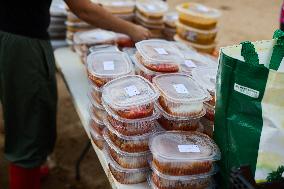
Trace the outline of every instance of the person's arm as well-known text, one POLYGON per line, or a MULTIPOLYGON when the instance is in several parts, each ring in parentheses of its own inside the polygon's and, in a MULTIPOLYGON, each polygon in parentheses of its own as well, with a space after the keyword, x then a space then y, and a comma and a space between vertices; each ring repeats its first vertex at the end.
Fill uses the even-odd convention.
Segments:
POLYGON ((112 15, 112 14, 99 5, 93 3, 89 0, 65 0, 66 3, 72 12, 78 16, 81 19, 85 21, 90 24, 100 28, 117 32, 123 33, 128 35, 133 39, 131 40, 137 41, 144 40, 149 38, 151 34, 149 30, 141 26, 132 23, 121 19, 112 15))

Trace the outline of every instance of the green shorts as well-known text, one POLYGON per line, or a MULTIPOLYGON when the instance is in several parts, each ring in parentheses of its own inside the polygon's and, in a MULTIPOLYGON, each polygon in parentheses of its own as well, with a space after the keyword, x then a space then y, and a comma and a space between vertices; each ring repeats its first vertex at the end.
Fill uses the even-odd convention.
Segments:
POLYGON ((44 163, 47 157, 53 150, 56 138, 56 123, 57 101, 57 90, 55 74, 55 64, 53 52, 51 45, 49 41, 29 38, 0 31, 0 100, 3 108, 3 112, 5 131, 5 157, 11 162, 25 168, 30 168, 37 167, 44 163))

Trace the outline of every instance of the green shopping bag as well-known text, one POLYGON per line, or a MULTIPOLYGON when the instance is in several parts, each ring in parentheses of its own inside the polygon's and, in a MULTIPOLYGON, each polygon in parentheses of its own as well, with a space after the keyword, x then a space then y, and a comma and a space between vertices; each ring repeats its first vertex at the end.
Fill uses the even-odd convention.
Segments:
POLYGON ((249 164, 251 167, 257 182, 264 182, 279 178, 284 170, 284 151, 284 61, 282 62, 284 55, 284 34, 280 31, 276 31, 274 36, 275 40, 255 42, 256 43, 245 42, 240 45, 222 48, 220 54, 218 74, 217 79, 215 124, 214 137, 222 153, 222 159, 219 163, 221 180, 221 188, 229 188, 229 176, 231 168, 249 164))

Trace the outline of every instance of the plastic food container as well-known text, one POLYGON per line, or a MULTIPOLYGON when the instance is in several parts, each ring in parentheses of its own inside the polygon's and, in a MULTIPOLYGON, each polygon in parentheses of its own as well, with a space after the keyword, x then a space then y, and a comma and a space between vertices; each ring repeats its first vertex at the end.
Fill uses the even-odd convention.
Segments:
POLYGON ((141 76, 150 81, 151 82, 154 77, 158 75, 163 74, 163 72, 157 72, 150 70, 145 67, 137 60, 136 56, 131 56, 132 62, 133 62, 135 66, 135 70, 136 74, 141 76))
POLYGON ((164 24, 162 19, 158 20, 157 19, 153 21, 147 20, 147 18, 145 18, 139 15, 139 13, 136 13, 135 20, 137 23, 149 29, 160 30, 164 29, 164 24), (158 23, 155 23, 156 22, 158 23))
POLYGON ((203 112, 203 102, 207 101, 210 97, 209 93, 199 86, 196 83, 193 79, 188 76, 184 74, 175 73, 173 74, 165 74, 157 76, 153 78, 153 84, 156 86, 160 93, 159 103, 162 108, 169 114, 174 116, 191 117, 196 117, 200 116, 203 112))
POLYGON ((200 123, 203 127, 203 133, 207 135, 212 138, 213 137, 214 127, 214 121, 211 121, 206 118, 207 117, 203 117, 200 119, 200 123))
MULTIPOLYGON (((197 68, 204 68, 204 69, 212 67, 217 67, 216 61, 215 63, 210 57, 209 59, 209 57, 199 53, 195 52, 193 52, 190 58, 189 56, 181 65, 180 64, 182 72, 188 74, 188 75, 192 75, 193 70, 197 68)), ((195 78, 194 78, 195 80, 197 79, 195 78)))
POLYGON ((165 13, 168 9, 168 5, 164 2, 160 0, 154 0, 156 1, 148 0, 140 0, 136 1, 137 10, 145 17, 152 19, 162 19, 165 13))
POLYGON ((190 42, 181 38, 177 33, 174 37, 174 40, 180 42, 181 42, 187 45, 187 46, 195 48, 196 50, 202 53, 206 53, 211 54, 213 53, 216 47, 216 42, 213 43, 208 45, 203 45, 195 43, 190 42))
POLYGON ((178 19, 178 13, 176 12, 169 12, 165 14, 164 18, 164 22, 167 27, 175 29, 176 27, 176 22, 178 19))
POLYGON ((162 132, 154 134, 151 138, 149 142, 149 146, 151 151, 153 155, 153 164, 160 173, 168 175, 180 176, 187 175, 193 175, 207 173, 211 171, 213 167, 214 161, 220 160, 221 155, 218 147, 211 138, 206 135, 202 133, 196 132, 189 132, 172 131, 168 132, 162 132))
POLYGON ((107 158, 108 164, 109 169, 113 176, 119 183, 124 184, 136 184, 144 182, 147 180, 147 177, 150 171, 150 169, 149 167, 136 169, 127 169, 122 167, 115 161, 113 159, 108 153, 105 149, 105 154, 107 158))
POLYGON ((149 24, 158 25, 162 25, 162 27, 164 23, 163 19, 150 19, 146 17, 144 17, 141 13, 137 11, 135 14, 136 14, 136 18, 137 17, 142 21, 145 23, 149 24))
POLYGON ((177 10, 179 13, 179 20, 184 24, 195 28, 208 30, 216 27, 218 20, 221 15, 221 13, 219 10, 207 7, 201 4, 195 3, 189 2, 191 3, 184 3, 177 6, 177 10))
POLYGON ((94 45, 103 44, 109 44, 114 43, 115 38, 115 34, 112 32, 100 29, 95 29, 91 30, 82 32, 77 32, 74 36, 74 42, 77 44, 90 44, 94 45))
POLYGON ((106 117, 105 118, 115 130, 123 135, 128 136, 142 135, 148 133, 152 131, 157 127, 157 123, 156 120, 160 115, 157 110, 154 110, 154 114, 153 112, 152 116, 138 119, 128 119, 122 118, 116 115, 109 107, 105 106, 107 108, 105 108, 108 113, 106 117))
POLYGON ((103 132, 103 136, 107 144, 107 149, 109 153, 109 154, 113 159, 114 161, 118 163, 121 167, 131 169, 139 168, 143 168, 148 167, 148 161, 151 156, 151 155, 150 151, 141 152, 135 153, 131 153, 120 150, 112 141, 109 137, 109 132, 106 128, 103 132))
POLYGON ((194 117, 186 117, 174 116, 169 114, 163 110, 161 106, 157 103, 156 105, 159 110, 161 114, 161 116, 162 117, 158 118, 158 122, 164 129, 169 131, 173 130, 182 131, 196 131, 199 127, 199 121, 202 116, 204 116, 206 112, 204 108, 203 112, 198 116, 194 117))
POLYGON ((108 106, 114 111, 114 114, 127 119, 135 119, 148 117, 154 114, 154 103, 158 98, 159 94, 158 92, 149 81, 140 76, 130 75, 131 76, 126 76, 113 80, 105 85, 103 88, 102 98, 104 103, 108 106))
POLYGON ((106 132, 107 135, 114 144, 121 150, 125 152, 133 153, 144 152, 149 151, 149 144, 148 146, 149 139, 153 133, 154 133, 158 131, 158 127, 153 129, 154 130, 150 131, 149 132, 142 135, 136 136, 127 136, 123 135, 116 130, 114 128, 107 120, 105 120, 105 124, 108 129, 109 132, 106 132))
POLYGON ((99 2, 103 5, 103 7, 109 11, 114 14, 121 14, 132 13, 134 10, 135 6, 135 2, 132 0, 103 0, 99 2))
POLYGON ((91 87, 91 92, 90 90, 89 98, 90 98, 94 101, 98 103, 100 105, 102 105, 102 101, 101 100, 102 94, 101 89, 94 85, 93 84, 91 80, 88 80, 89 83, 91 87))
POLYGON ((210 30, 202 30, 190 27, 183 24, 179 22, 177 22, 177 34, 182 38, 191 42, 199 44, 210 44, 214 43, 215 40, 217 35, 217 28, 210 30))
POLYGON ((88 55, 94 52, 103 51, 112 51, 110 52, 116 51, 120 51, 116 45, 104 44, 103 45, 99 45, 91 46, 88 50, 88 55))
POLYGON ((163 40, 145 40, 140 42, 136 43, 136 47, 139 53, 136 53, 136 57, 139 62, 147 68, 153 71, 160 72, 166 72, 170 73, 179 71, 179 65, 184 59, 183 60, 183 55, 179 52, 173 44, 167 41, 163 40))
POLYGON ((106 112, 103 106, 99 105, 96 101, 97 100, 94 100, 90 92, 89 96, 90 102, 91 100, 90 112, 93 119, 100 124, 103 124, 104 117, 106 116, 106 112))
POLYGON ((186 176, 173 176, 167 175, 160 173, 152 164, 151 168, 153 172, 149 177, 148 180, 149 185, 153 188, 162 189, 210 189, 214 188, 215 183, 212 177, 216 172, 216 168, 212 169, 209 173, 205 174, 186 176))
POLYGON ((121 76, 132 74, 133 68, 132 64, 129 58, 125 53, 116 51, 110 52, 98 51, 100 52, 95 52, 88 55, 87 60, 87 70, 89 79, 98 87, 101 87, 111 80, 121 76))
POLYGON ((204 105, 206 109, 206 113, 205 118, 209 120, 214 122, 215 118, 215 107, 210 104, 206 102, 205 104, 204 102, 204 105))
POLYGON ((117 33, 116 36, 116 43, 119 47, 123 48, 124 47, 133 47, 134 45, 134 43, 131 38, 127 35, 121 33, 117 33))
POLYGON ((215 99, 216 83, 217 69, 218 71, 217 65, 219 64, 212 64, 212 66, 208 67, 195 69, 192 73, 193 78, 197 81, 200 86, 201 86, 209 92, 212 98, 212 99, 207 102, 207 104, 214 108, 215 106, 215 99))
POLYGON ((105 144, 105 140, 104 139, 100 133, 101 132, 101 128, 97 127, 93 125, 90 125, 89 129, 90 131, 90 135, 92 140, 99 149, 101 150, 103 149, 105 144))

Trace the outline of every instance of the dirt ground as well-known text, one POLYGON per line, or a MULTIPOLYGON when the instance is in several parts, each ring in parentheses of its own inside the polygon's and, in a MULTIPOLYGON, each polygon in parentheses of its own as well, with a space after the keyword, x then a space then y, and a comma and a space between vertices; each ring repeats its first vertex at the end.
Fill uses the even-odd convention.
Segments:
MULTIPOLYGON (((106 189, 110 188, 108 181, 96 156, 95 152, 91 150, 86 157, 82 164, 81 170, 82 178, 80 182, 75 181, 74 176, 74 169, 75 161, 87 141, 87 137, 83 130, 79 119, 73 105, 69 94, 61 77, 57 74, 59 94, 58 115, 58 138, 54 154, 51 156, 55 163, 55 167, 48 178, 43 183, 43 189, 87 189, 91 188, 100 189, 106 189)), ((199 2, 209 6, 215 7, 221 9, 223 14, 219 24, 218 47, 237 44, 243 41, 249 40, 253 41, 271 38, 274 30, 278 28, 279 13, 282 0, 224 0, 195 0, 195 2, 199 2)), ((0 120, 0 189, 4 189, 8 188, 7 166, 7 162, 3 157, 4 135, 3 124, 0 120)), ((184 0, 170 0, 171 9, 174 9, 174 5, 184 0)))

